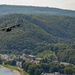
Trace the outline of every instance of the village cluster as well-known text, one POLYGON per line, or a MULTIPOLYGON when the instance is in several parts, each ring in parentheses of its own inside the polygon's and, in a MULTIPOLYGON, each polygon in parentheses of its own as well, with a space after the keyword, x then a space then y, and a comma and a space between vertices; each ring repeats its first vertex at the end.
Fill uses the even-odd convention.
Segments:
POLYGON ((7 61, 11 61, 16 60, 16 66, 20 67, 21 69, 22 65, 22 60, 26 60, 24 61, 34 63, 36 64, 40 63, 43 59, 41 58, 37 58, 37 57, 33 55, 23 54, 18 56, 16 55, 11 55, 13 56, 6 54, 0 54, 0 57, 5 60, 7 61))
MULTIPOLYGON (((44 59, 42 58, 37 58, 37 57, 33 55, 23 54, 18 56, 16 55, 12 55, 4 54, 0 54, 0 58, 1 58, 7 61, 11 61, 15 60, 16 62, 16 66, 20 68, 21 70, 22 66, 22 61, 25 60, 27 62, 36 63, 34 64, 38 64, 44 59)), ((65 74, 60 74, 59 72, 55 72, 53 73, 41 73, 41 75, 67 75, 65 74)), ((67 65, 69 65, 69 63, 61 62, 60 63, 60 64, 67 65)), ((58 61, 54 61, 52 62, 58 63, 58 61)))

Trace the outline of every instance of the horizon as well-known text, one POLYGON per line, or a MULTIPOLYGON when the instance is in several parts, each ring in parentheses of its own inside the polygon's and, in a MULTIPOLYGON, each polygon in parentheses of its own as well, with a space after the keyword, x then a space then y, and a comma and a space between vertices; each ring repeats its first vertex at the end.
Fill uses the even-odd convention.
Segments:
POLYGON ((49 7, 62 9, 69 10, 74 10, 75 12, 75 0, 67 0, 69 1, 61 0, 56 0, 58 1, 54 0, 39 0, 41 1, 37 0, 29 0, 31 1, 25 0, 21 0, 17 1, 19 0, 14 1, 10 0, 0 0, 0 4, 2 5, 6 5, 4 4, 9 5, 14 5, 27 6, 31 6, 44 7, 49 7))
POLYGON ((1 5, 12 6, 27 6, 34 7, 38 7, 42 8, 40 7, 47 8, 53 8, 62 10, 66 10, 75 11, 75 10, 67 9, 54 7, 42 6, 38 6, 26 5, 18 5, 6 4, 0 4, 1 5))

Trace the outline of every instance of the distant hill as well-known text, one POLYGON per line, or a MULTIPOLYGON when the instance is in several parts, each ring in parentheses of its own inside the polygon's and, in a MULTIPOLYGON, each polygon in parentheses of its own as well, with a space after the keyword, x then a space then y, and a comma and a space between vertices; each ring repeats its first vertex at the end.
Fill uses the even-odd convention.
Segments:
POLYGON ((25 49, 34 50, 36 47, 49 44, 54 43, 70 43, 75 41, 75 18, 73 17, 58 16, 54 16, 38 15, 32 15, 16 14, 10 14, 12 15, 8 15, 2 16, 0 18, 0 29, 5 27, 14 25, 18 23, 22 24, 21 25, 19 28, 15 28, 10 32, 0 31, 0 49, 10 50, 14 49, 12 50, 23 50, 25 49))
MULTIPOLYGON (((0 29, 8 26, 16 25, 17 23, 16 19, 18 18, 18 23, 22 24, 21 25, 20 27, 16 28, 15 28, 10 32, 0 31, 0 49, 11 50, 25 50, 23 49, 35 50, 33 49, 40 45, 44 45, 50 43, 55 43, 56 42, 55 37, 46 32, 46 31, 37 25, 36 24, 35 22, 37 21, 33 22, 30 21, 35 21, 33 19, 35 18, 36 21, 38 17, 34 15, 26 15, 18 14, 14 14, 12 15, 8 15, 0 17, 0 29)), ((41 19, 40 22, 37 23, 41 23, 41 19)))
POLYGON ((30 6, 22 6, 8 5, 0 5, 0 15, 9 14, 19 13, 20 15, 20 13, 23 14, 40 14, 53 15, 62 15, 75 16, 75 11, 67 10, 60 9, 56 8, 42 7, 38 7, 30 6))

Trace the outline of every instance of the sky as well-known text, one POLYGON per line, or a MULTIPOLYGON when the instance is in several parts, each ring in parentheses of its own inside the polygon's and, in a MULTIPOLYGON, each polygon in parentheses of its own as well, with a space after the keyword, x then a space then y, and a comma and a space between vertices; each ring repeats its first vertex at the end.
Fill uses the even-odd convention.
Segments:
POLYGON ((26 6, 24 5, 31 6, 36 6, 49 7, 59 8, 64 9, 75 10, 75 0, 0 0, 0 4, 14 5, 22 5, 26 6))

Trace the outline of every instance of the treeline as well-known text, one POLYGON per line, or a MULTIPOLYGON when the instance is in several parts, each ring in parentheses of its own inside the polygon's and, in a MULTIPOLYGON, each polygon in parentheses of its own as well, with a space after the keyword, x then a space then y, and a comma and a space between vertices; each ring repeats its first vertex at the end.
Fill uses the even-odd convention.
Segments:
MULTIPOLYGON (((64 66, 63 64, 55 63, 52 62, 48 64, 46 63, 40 62, 42 63, 36 64, 28 62, 27 62, 24 60, 22 60, 22 69, 28 73, 30 75, 39 75, 43 73, 50 73, 59 72, 60 74, 73 75, 75 74, 75 66, 73 65, 68 65, 64 66)), ((15 60, 11 61, 7 61, 0 59, 0 62, 2 61, 2 63, 0 63, 0 64, 2 64, 3 63, 5 65, 17 66, 16 65, 16 61, 15 60)))
POLYGON ((75 72, 75 67, 71 65, 66 66, 54 63, 47 64, 45 63, 35 64, 27 62, 26 62, 24 63, 23 64, 23 68, 27 73, 28 71, 29 75, 40 75, 42 73, 51 73, 58 72, 62 74, 73 75, 75 72))
POLYGON ((47 62, 56 61, 62 62, 60 61, 65 62, 67 62, 73 64, 75 64, 75 43, 69 44, 64 44, 58 43, 60 44, 51 44, 44 46, 40 47, 42 46, 37 47, 34 51, 30 51, 30 53, 37 56, 37 57, 41 57, 44 58, 47 62))
MULTIPOLYGON (((30 62, 26 62, 25 60, 22 60, 22 69, 28 73, 30 74, 28 75, 39 75, 43 73, 50 73, 59 72, 61 74, 71 75, 75 75, 75 65, 70 65, 72 64, 66 65, 65 65, 53 62, 48 63, 40 62, 39 64, 35 64, 30 62)), ((1 64, 6 65, 16 66, 16 61, 14 60, 7 61, 0 58, 0 64, 3 65, 1 64)))
POLYGON ((11 49, 10 51, 8 50, 6 51, 5 49, 5 52, 4 51, 3 49, 2 53, 14 53, 15 55, 15 53, 18 54, 23 54, 24 53, 29 54, 36 55, 36 57, 40 57, 44 59, 44 62, 48 63, 54 61, 62 62, 60 61, 65 62, 67 62, 75 65, 75 43, 69 44, 63 44, 60 43, 56 44, 50 44, 42 46, 39 46, 34 49, 36 50, 26 50, 28 49, 24 50, 23 50, 19 53, 19 51, 15 50, 12 51, 11 49))
POLYGON ((75 16, 75 11, 67 10, 60 9, 56 8, 42 7, 30 6, 21 6, 17 5, 19 6, 15 5, 0 5, 0 15, 11 14, 17 13, 21 14, 19 13, 26 14, 38 14, 51 15, 62 15, 75 16), (32 11, 32 12, 31 13, 31 11, 32 11))

